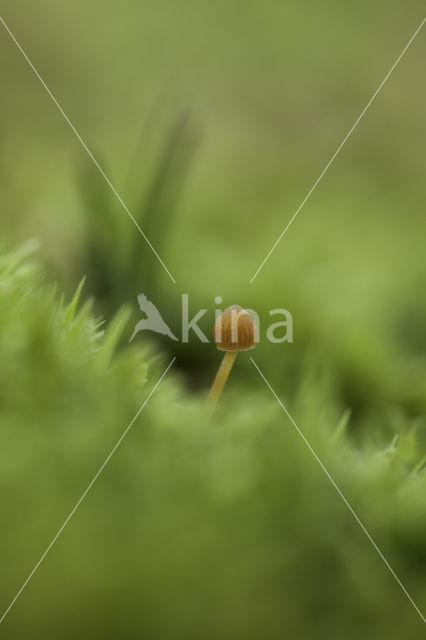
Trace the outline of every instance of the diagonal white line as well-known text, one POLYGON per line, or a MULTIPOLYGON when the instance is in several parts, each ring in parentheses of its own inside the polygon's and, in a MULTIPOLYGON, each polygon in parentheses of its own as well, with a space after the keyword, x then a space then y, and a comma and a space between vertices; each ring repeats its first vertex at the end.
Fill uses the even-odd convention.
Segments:
POLYGON ((2 17, 0 15, 0 20, 9 35, 35 74, 67 123, 84 149, 87 153, 98 170, 99 171, 119 202, 141 234, 148 245, 172 281, 177 284, 174 278, 140 226, 100 165, 82 138, 57 100, 47 85, 10 29, 2 17))
POLYGON ((96 481, 111 458, 142 411, 161 382, 173 364, 176 358, 174 357, 171 361, 168 366, 152 389, 134 417, 110 452, 77 502, 42 555, 11 602, 0 618, 0 624, 1 624, 25 588, 28 584, 43 561, 80 505, 96 481))
POLYGON ((275 249, 309 198, 333 162, 336 157, 351 135, 368 109, 379 93, 389 77, 392 73, 421 29, 426 19, 425 17, 422 21, 382 81, 367 104, 362 111, 325 167, 313 185, 284 229, 250 280, 250 285, 254 281, 260 271, 275 249))
POLYGON ((314 450, 277 395, 252 357, 250 355, 250 359, 260 375, 299 434, 312 454, 335 489, 375 549, 411 603, 425 624, 426 624, 426 619, 394 571, 354 510, 314 450))

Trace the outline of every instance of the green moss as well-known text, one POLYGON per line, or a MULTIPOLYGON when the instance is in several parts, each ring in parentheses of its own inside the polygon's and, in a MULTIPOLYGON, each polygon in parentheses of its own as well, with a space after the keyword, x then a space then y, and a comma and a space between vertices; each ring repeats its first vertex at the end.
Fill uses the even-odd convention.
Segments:
MULTIPOLYGON (((231 384, 212 425, 206 423, 202 397, 188 396, 175 372, 166 377, 3 623, 4 637, 44 636, 48 627, 51 637, 242 638, 419 638, 424 624, 270 392, 253 369, 253 393, 231 384)), ((167 361, 143 347, 116 347, 127 320, 123 310, 105 327, 93 317, 88 304, 78 307, 79 287, 71 303, 64 303, 52 291, 36 261, 0 260, 0 468, 2 492, 1 565, 0 597, 5 609, 144 400, 167 361)), ((426 597, 424 573, 426 567, 424 501, 426 482, 420 443, 424 422, 398 418, 398 438, 378 446, 374 438, 355 445, 350 435, 351 415, 342 412, 329 381, 314 367, 305 369, 302 386, 287 407, 420 608, 426 597)))

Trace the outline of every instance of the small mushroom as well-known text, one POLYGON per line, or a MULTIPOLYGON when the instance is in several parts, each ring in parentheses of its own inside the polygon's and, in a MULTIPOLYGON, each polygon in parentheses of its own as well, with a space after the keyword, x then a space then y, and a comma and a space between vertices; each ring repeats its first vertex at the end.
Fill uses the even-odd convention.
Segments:
POLYGON ((207 406, 212 414, 217 403, 233 365, 239 351, 245 351, 254 348, 258 340, 258 330, 255 321, 245 309, 238 305, 234 305, 224 310, 216 320, 213 334, 217 348, 225 353, 207 398, 207 406))

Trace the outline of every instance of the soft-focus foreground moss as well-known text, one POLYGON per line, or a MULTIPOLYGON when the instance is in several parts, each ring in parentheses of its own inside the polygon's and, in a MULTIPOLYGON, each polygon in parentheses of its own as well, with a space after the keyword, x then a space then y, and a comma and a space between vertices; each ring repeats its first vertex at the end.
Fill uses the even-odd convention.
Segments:
MULTIPOLYGON (((247 395, 231 387, 212 425, 205 422, 202 398, 188 398, 173 371, 163 382, 1 626, 3 637, 198 639, 321 638, 420 638, 424 628, 421 620, 259 377, 259 391, 247 395)), ((104 331, 87 308, 77 309, 77 296, 67 305, 44 282, 38 265, 9 256, 0 261, 0 352, 1 606, 5 609, 168 363, 135 346, 116 349, 127 315, 120 312, 104 331)), ((424 424, 401 421, 398 440, 379 450, 354 448, 346 431, 347 414, 342 417, 317 375, 307 372, 299 394, 289 401, 290 411, 421 609, 426 606, 426 540, 425 501, 426 479, 419 440, 424 424)))

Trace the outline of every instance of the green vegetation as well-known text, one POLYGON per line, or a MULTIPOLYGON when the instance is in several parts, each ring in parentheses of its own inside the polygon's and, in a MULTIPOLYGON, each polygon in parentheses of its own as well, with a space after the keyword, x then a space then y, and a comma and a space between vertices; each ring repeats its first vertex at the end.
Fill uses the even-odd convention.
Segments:
MULTIPOLYGON (((363 634, 416 637, 424 625, 274 399, 259 384, 256 392, 234 387, 225 399, 213 424, 207 424, 202 397, 189 398, 174 374, 163 381, 4 623, 6 637, 21 637, 31 628, 41 634, 47 623, 52 636, 73 637, 101 627, 109 637, 280 638, 286 635, 359 638, 363 634)), ((36 261, 17 262, 22 253, 1 258, 0 289, 1 428, 2 519, 2 602, 8 603, 158 379, 161 366, 139 347, 115 348, 128 316, 120 311, 103 332, 87 305, 77 310, 80 287, 68 305, 44 281, 36 261)), ((289 404, 304 433, 419 604, 425 596, 424 500, 426 481, 420 444, 425 434, 424 421, 399 419, 398 437, 379 448, 367 444, 356 448, 347 432, 350 425, 349 413, 338 416, 335 399, 314 365, 304 374, 304 384, 289 404)))
POLYGON ((253 284, 248 282, 422 19, 419 2, 357 3, 208 2, 159 0, 56 3, 46 0, 25 7, 3 0, 3 16, 177 281, 173 284, 5 31, 0 29, 2 76, 0 172, 0 617, 174 356, 176 361, 0 627, 0 637, 249 640, 290 638, 336 640, 420 638, 425 625, 246 355, 239 356, 211 424, 205 415, 205 399, 221 357, 212 341, 205 345, 192 335, 188 345, 144 332, 128 342, 138 318, 137 295, 142 292, 156 305, 176 336, 180 334, 182 293, 189 293, 190 313, 209 308, 199 325, 211 337, 216 295, 223 298, 222 308, 235 304, 255 309, 261 317, 260 343, 251 354, 420 609, 426 612, 426 339, 424 175, 424 31, 416 39, 253 284), (290 309, 294 320, 294 344, 271 344, 265 340, 270 308, 290 309))

